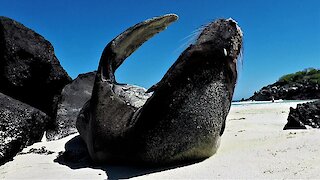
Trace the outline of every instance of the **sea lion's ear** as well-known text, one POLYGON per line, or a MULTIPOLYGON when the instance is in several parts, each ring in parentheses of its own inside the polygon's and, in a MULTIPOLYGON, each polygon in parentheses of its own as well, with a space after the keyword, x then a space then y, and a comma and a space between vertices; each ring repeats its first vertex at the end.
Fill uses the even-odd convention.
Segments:
POLYGON ((114 80, 114 73, 117 68, 122 64, 125 59, 129 56, 145 42, 156 34, 164 30, 170 24, 178 19, 178 16, 174 14, 168 14, 163 16, 153 18, 137 24, 131 27, 119 35, 108 44, 105 48, 102 54, 99 65, 98 72, 101 72, 104 79, 114 80))

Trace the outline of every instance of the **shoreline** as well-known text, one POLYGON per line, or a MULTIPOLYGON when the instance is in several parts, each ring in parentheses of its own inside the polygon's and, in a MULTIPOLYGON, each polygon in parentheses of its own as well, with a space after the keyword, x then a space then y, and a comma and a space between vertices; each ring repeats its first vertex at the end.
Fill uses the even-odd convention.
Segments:
POLYGON ((303 103, 310 102, 318 100, 319 99, 315 99, 301 100, 284 100, 280 99, 278 100, 274 100, 274 101, 273 103, 270 99, 270 101, 256 101, 252 100, 244 101, 234 101, 230 104, 235 105, 240 105, 251 104, 249 105, 258 104, 266 104, 271 103, 269 104, 274 103, 299 103, 297 104, 303 103))

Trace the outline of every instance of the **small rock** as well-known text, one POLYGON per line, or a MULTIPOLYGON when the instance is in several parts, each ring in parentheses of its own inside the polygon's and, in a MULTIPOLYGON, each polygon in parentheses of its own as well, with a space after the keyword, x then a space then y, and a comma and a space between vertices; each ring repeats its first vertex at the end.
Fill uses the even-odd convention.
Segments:
POLYGON ((36 154, 49 155, 55 153, 52 151, 47 150, 45 146, 41 146, 43 147, 36 149, 38 148, 32 148, 27 152, 23 152, 18 154, 28 154, 32 153, 36 154))
POLYGON ((288 123, 285 125, 284 130, 289 129, 306 129, 306 125, 307 126, 314 128, 320 128, 320 99, 316 101, 310 102, 302 104, 298 104, 296 109, 292 108, 290 108, 290 112, 288 118, 288 123))

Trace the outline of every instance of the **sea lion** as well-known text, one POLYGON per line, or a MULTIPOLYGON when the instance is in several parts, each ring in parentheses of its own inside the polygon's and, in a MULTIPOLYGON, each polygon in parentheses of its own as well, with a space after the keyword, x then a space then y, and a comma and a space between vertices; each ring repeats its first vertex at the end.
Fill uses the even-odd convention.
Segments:
POLYGON ((179 57, 164 76, 161 81, 146 91, 142 88, 117 83, 114 76, 115 71, 125 59, 147 40, 157 33, 163 30, 170 24, 178 19, 176 15, 170 14, 144 21, 130 28, 118 36, 107 45, 102 54, 99 65, 91 98, 82 109, 77 121, 77 127, 87 146, 91 158, 97 162, 128 161, 158 164, 176 163, 184 161, 190 161, 202 159, 209 157, 215 153, 219 145, 220 137, 223 133, 225 125, 225 120, 229 110, 237 78, 237 62, 240 56, 242 47, 242 33, 236 22, 231 19, 219 19, 205 26, 194 44, 190 45, 179 57))

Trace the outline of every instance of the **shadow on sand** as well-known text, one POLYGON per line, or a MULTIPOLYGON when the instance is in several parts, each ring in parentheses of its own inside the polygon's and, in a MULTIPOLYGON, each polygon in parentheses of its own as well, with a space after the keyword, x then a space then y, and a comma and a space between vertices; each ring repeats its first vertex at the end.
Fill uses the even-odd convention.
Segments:
POLYGON ((200 161, 186 163, 177 165, 163 166, 155 166, 151 167, 146 165, 136 164, 119 164, 121 163, 113 164, 105 164, 103 165, 92 162, 87 151, 85 143, 80 136, 77 136, 72 139, 66 143, 65 148, 65 152, 61 152, 59 155, 54 161, 62 165, 66 165, 72 169, 77 169, 86 168, 99 169, 104 170, 109 179, 125 179, 139 176, 153 173, 172 169, 193 164, 200 161))

